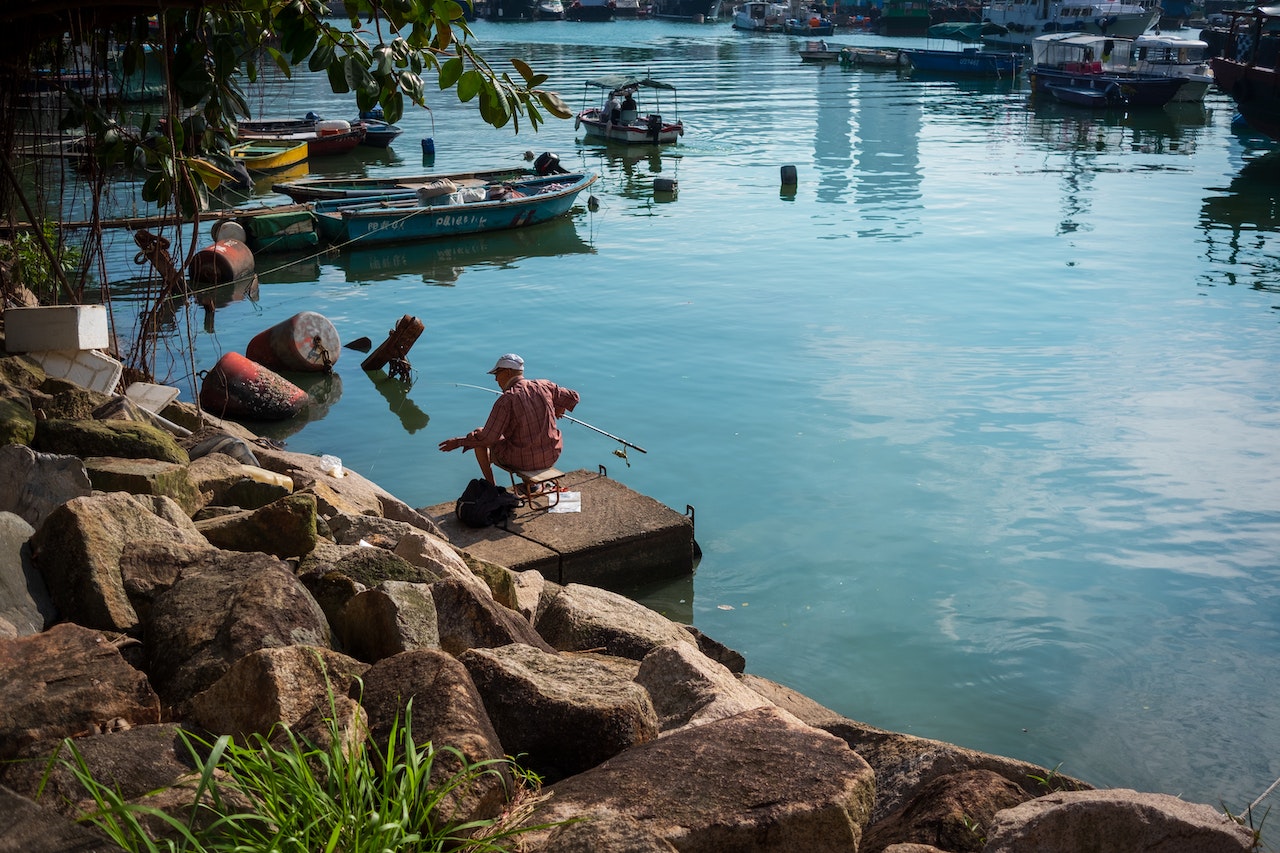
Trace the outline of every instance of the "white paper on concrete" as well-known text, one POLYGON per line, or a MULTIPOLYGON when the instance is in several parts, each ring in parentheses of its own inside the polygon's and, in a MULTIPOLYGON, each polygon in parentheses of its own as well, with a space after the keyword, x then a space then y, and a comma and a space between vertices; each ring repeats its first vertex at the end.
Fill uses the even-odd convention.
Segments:
POLYGON ((561 492, 557 503, 548 509, 549 512, 560 513, 574 513, 581 512, 581 492, 561 492))

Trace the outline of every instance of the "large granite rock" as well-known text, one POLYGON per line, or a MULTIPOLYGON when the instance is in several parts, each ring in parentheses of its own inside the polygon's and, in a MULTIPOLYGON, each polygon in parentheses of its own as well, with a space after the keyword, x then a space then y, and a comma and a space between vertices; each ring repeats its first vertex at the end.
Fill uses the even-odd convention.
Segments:
POLYGON ((659 718, 662 731, 667 732, 687 726, 696 726, 733 716, 744 711, 769 705, 769 701, 742 683, 723 665, 707 657, 691 644, 675 643, 653 649, 641 662, 636 681, 647 689, 659 718))
POLYGON ((301 645, 329 648, 329 626, 320 608, 283 561, 258 552, 248 554, 214 550, 192 565, 185 566, 170 587, 155 598, 144 635, 148 656, 148 671, 157 690, 169 705, 180 706, 221 678, 239 658, 260 649, 301 645))
POLYGON ((39 453, 26 446, 12 445, 0 447, 0 510, 17 514, 37 529, 52 511, 73 498, 89 495, 93 491, 82 460, 75 456, 39 453))
POLYGON ((320 457, 268 447, 259 447, 254 450, 261 467, 291 477, 296 490, 308 490, 316 495, 320 515, 326 519, 337 513, 344 513, 351 516, 372 515, 406 523, 443 539, 441 531, 431 519, 406 504, 376 484, 348 468, 343 469, 344 476, 338 478, 330 476, 322 467, 320 457))
POLYGON ((222 549, 245 552, 261 552, 283 558, 299 557, 309 553, 316 547, 317 539, 315 496, 307 494, 291 494, 258 509, 232 513, 196 522, 196 526, 209 542, 222 549))
POLYGON ((92 456, 85 458, 84 467, 95 490, 106 492, 123 492, 140 495, 169 497, 179 504, 188 516, 193 515, 201 506, 200 493, 185 464, 149 459, 131 459, 92 456))
POLYGON ((385 580, 376 587, 355 594, 332 622, 343 648, 354 657, 369 664, 403 652, 421 648, 438 649, 440 645, 437 610, 429 584, 385 580))
POLYGON ((1126 789, 1064 791, 1042 796, 996 814, 983 853, 1134 853, 1245 853, 1256 850, 1255 833, 1207 805, 1190 803, 1169 795, 1138 792, 1126 789))
POLYGON ((635 745, 655 739, 658 733, 657 717, 645 688, 621 676, 615 669, 585 657, 551 653, 520 643, 500 648, 468 650, 459 656, 475 684, 507 754, 524 754, 528 766, 547 779, 558 779, 586 770, 635 745))
POLYGON ((0 762, 15 757, 20 750, 37 741, 47 741, 160 722, 160 703, 146 676, 125 662, 115 643, 99 631, 64 622, 40 634, 0 642, 0 762))
POLYGON ((462 769, 456 750, 471 765, 485 764, 498 772, 485 773, 448 791, 437 812, 439 818, 455 824, 498 817, 514 790, 514 782, 504 760, 504 750, 478 692, 465 667, 453 657, 439 650, 418 649, 381 660, 364 675, 362 701, 370 720, 370 734, 375 743, 385 748, 394 726, 410 724, 414 743, 423 746, 430 743, 435 750, 431 780, 443 787, 462 769))
POLYGON ((33 560, 43 577, 51 597, 62 618, 100 630, 134 632, 139 628, 138 617, 124 589, 119 563, 126 544, 153 541, 209 546, 179 505, 165 497, 152 498, 121 493, 113 493, 73 499, 50 513, 31 539, 33 560))
MULTIPOLYGON (((179 782, 194 772, 195 766, 190 752, 182 742, 179 725, 172 723, 155 723, 74 739, 74 749, 95 779, 110 785, 124 800, 133 800, 153 791, 179 782)), ((42 741, 23 749, 4 777, 5 784, 17 793, 35 800, 72 820, 95 807, 93 799, 63 762, 75 759, 62 741, 42 741), (50 764, 49 759, 56 753, 60 760, 50 764)))
POLYGON ((857 850, 871 808, 875 786, 873 770, 841 740, 806 725, 770 706, 700 726, 692 727, 628 749, 597 767, 549 786, 548 797, 525 823, 531 824, 602 815, 627 815, 683 853, 850 853, 857 850))
POLYGON ((981 853, 986 840, 986 833, 997 812, 1029 800, 1031 796, 1019 786, 997 774, 986 770, 972 770, 936 778, 921 788, 906 806, 867 828, 858 853, 881 853, 890 845, 902 843, 930 844, 953 853, 981 853))
POLYGON ((332 696, 345 697, 368 666, 330 649, 312 646, 294 645, 255 650, 235 661, 219 679, 191 699, 187 719, 211 733, 232 735, 242 741, 250 734, 267 735, 278 722, 295 727, 309 714, 319 711, 321 716, 330 713, 332 696))
POLYGON ((697 646, 694 638, 679 626, 659 614, 620 594, 580 584, 569 584, 559 589, 554 596, 544 604, 536 625, 538 632, 554 648, 566 651, 600 650, 612 655, 639 660, 655 648, 670 643, 683 643, 697 646))
POLYGON ((489 595, 479 593, 474 585, 455 578, 445 578, 429 585, 438 616, 440 648, 456 656, 470 648, 492 648, 520 642, 548 652, 555 652, 521 615, 500 605, 489 595))
POLYGON ((56 613, 43 580, 32 564, 28 542, 34 531, 31 525, 13 513, 0 511, 0 619, 13 628, 12 636, 36 634, 56 619, 56 613))
POLYGON ((37 422, 36 434, 31 446, 43 452, 72 455, 81 457, 100 456, 128 458, 145 458, 184 464, 190 462, 187 454, 170 434, 148 424, 126 421, 50 419, 37 422))
POLYGON ((123 849, 97 830, 82 826, 8 789, 0 787, 0 852, 5 853, 123 853, 123 849))

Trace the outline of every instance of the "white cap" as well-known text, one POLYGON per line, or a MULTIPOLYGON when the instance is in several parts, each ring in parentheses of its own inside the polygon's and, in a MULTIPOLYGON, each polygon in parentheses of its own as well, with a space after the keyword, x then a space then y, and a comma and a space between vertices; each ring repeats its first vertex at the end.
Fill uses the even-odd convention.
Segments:
POLYGON ((523 359, 518 355, 513 353, 509 353, 501 356, 497 361, 495 365, 488 373, 495 374, 502 369, 509 369, 519 371, 523 371, 524 363, 523 359))

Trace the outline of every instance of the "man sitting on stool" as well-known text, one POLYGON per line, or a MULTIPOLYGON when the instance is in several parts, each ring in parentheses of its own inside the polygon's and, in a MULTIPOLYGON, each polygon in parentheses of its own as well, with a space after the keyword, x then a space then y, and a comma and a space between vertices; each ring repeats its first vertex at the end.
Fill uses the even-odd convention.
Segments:
POLYGON ((501 356, 490 372, 503 392, 494 403, 485 425, 461 437, 449 438, 439 443, 439 449, 445 453, 458 448, 474 449, 482 474, 487 481, 496 485, 492 470, 493 463, 518 471, 536 471, 553 467, 563 448, 562 435, 555 420, 573 409, 580 400, 578 393, 545 379, 531 380, 523 378, 524 360, 518 355, 510 353, 501 356))

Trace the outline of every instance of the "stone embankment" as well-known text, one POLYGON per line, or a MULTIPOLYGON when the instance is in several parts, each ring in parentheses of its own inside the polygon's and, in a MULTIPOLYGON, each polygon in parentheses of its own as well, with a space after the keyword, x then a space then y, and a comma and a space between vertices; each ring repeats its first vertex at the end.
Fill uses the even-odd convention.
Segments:
MULTIPOLYGON (((49 851, 116 849, 73 817, 86 800, 65 775, 56 772, 38 797, 47 760, 63 738, 74 738, 89 767, 127 797, 181 810, 191 766, 176 734, 183 727, 207 735, 265 733, 283 722, 304 736, 334 714, 353 731, 383 736, 411 699, 415 740, 456 747, 473 762, 515 755, 547 782, 525 818, 530 826, 579 819, 522 837, 523 851, 875 853, 1078 851, 1225 853, 1252 849, 1253 834, 1212 808, 1157 794, 1099 789, 1023 762, 879 729, 843 717, 781 685, 747 673, 743 656, 618 594, 487 563, 452 545, 426 516, 353 471, 335 479, 316 457, 285 451, 176 403, 160 414, 192 433, 177 440, 129 403, 50 379, 29 358, 0 357, 0 814, 0 850, 49 851)), ((459 821, 507 814, 513 793, 501 777, 491 777, 451 801, 459 821)))

